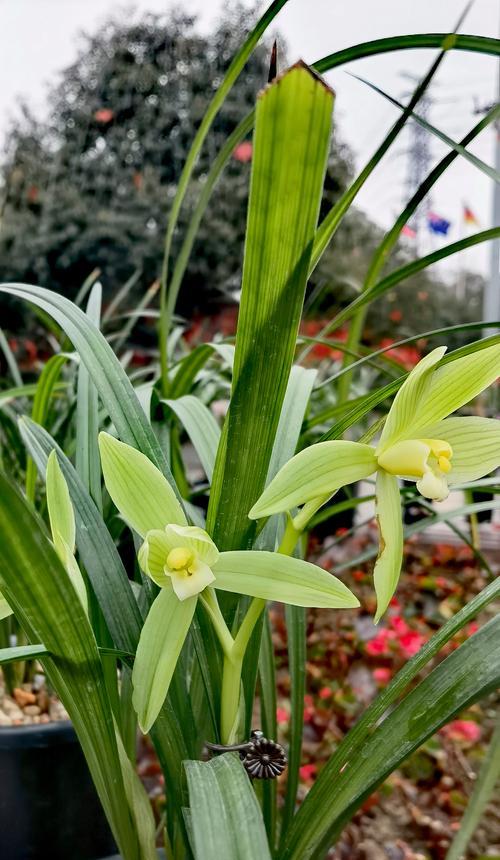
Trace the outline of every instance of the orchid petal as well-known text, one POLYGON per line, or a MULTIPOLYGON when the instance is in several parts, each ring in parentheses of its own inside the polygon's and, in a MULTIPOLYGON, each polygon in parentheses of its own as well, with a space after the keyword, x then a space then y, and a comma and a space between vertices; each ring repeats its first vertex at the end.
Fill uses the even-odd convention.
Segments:
POLYGON ((165 532, 171 549, 182 546, 194 551, 201 561, 211 567, 218 559, 219 553, 217 548, 206 531, 200 527, 194 526, 184 526, 172 524, 166 527, 165 532))
POLYGON ((355 442, 341 440, 321 442, 302 451, 289 460, 274 478, 251 509, 248 517, 255 519, 290 509, 298 505, 319 497, 330 495, 339 488, 367 477, 376 471, 377 467, 374 450, 371 446, 355 442))
POLYGON ((498 378, 500 371, 500 344, 496 344, 453 361, 437 369, 432 377, 431 383, 422 401, 415 405, 415 415, 411 435, 420 437, 424 435, 419 428, 423 428, 440 421, 473 399, 498 378))
POLYGON ((168 554, 173 547, 164 530, 155 529, 148 532, 143 543, 140 548, 138 554, 139 565, 145 574, 149 576, 158 586, 163 587, 172 585, 164 570, 168 554))
POLYGON ((408 430, 414 422, 418 405, 428 391, 436 364, 440 361, 446 351, 446 347, 442 346, 435 349, 419 362, 412 370, 396 395, 386 420, 377 449, 377 454, 381 453, 397 441, 408 435, 408 430))
POLYGON ((0 591, 0 621, 8 617, 13 614, 13 611, 5 598, 0 591))
POLYGON ((74 512, 67 484, 58 461, 56 451, 52 450, 48 458, 46 472, 46 486, 47 506, 52 537, 56 551, 63 561, 68 547, 72 554, 75 546, 75 523, 74 512))
POLYGON ((376 490, 376 511, 380 537, 380 548, 374 571, 374 585, 377 597, 377 609, 375 619, 375 624, 379 621, 386 610, 395 591, 401 570, 403 547, 403 534, 401 510, 399 487, 397 479, 381 469, 377 475, 376 490))
POLYGON ((479 417, 451 417, 425 428, 425 433, 429 432, 446 441, 451 445, 453 452, 451 460, 451 471, 446 476, 449 485, 457 484, 476 480, 490 473, 500 466, 500 421, 496 419, 491 419, 479 417))
POLYGON ((143 733, 147 733, 155 721, 166 697, 173 674, 196 608, 197 598, 193 597, 181 602, 171 588, 163 588, 153 603, 143 626, 136 654, 132 676, 133 690, 132 702, 138 716, 139 725, 143 733))
POLYGON ((203 562, 198 560, 189 569, 189 575, 184 572, 170 571, 167 574, 171 580, 173 589, 179 601, 184 601, 198 594, 215 581, 215 577, 210 567, 203 562))
POLYGON ((143 537, 152 529, 161 529, 168 523, 186 524, 187 520, 173 489, 163 475, 146 456, 134 448, 116 439, 107 433, 101 432, 99 436, 99 446, 105 483, 112 500, 128 524, 143 537))
POLYGON ((231 551, 221 553, 213 570, 215 575, 215 588, 269 600, 287 603, 298 606, 325 608, 349 608, 359 606, 359 602, 346 585, 327 571, 303 560, 267 551, 231 551))

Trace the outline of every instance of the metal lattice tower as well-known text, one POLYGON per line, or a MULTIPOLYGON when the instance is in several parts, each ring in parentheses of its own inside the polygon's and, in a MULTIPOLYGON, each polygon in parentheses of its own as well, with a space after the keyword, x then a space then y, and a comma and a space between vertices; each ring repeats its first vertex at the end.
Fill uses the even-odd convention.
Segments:
MULTIPOLYGON (((408 123, 409 139, 407 173, 405 185, 406 198, 405 202, 409 201, 430 172, 431 161, 432 157, 430 142, 430 134, 417 122, 410 119, 408 123)), ((430 195, 426 195, 407 224, 416 234, 416 242, 419 243, 425 230, 428 215, 431 209, 430 195)), ((427 90, 420 99, 416 107, 419 116, 428 121, 433 101, 427 90)), ((409 79, 417 85, 419 79, 411 74, 403 73, 404 78, 409 79)), ((410 93, 404 95, 409 98, 410 93)))

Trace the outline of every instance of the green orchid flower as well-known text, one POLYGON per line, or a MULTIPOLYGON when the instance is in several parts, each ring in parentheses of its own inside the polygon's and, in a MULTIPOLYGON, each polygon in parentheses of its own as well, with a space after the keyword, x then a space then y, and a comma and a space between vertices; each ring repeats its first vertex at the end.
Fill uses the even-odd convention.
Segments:
POLYGON ((85 583, 75 556, 75 537, 76 533, 74 512, 67 484, 58 461, 56 451, 52 450, 48 458, 46 470, 46 492, 49 520, 54 548, 59 558, 66 570, 86 612, 88 612, 88 601, 85 583))
MULTIPOLYGON (((133 702, 143 732, 147 732, 156 719, 165 699, 173 673, 200 598, 217 629, 220 611, 212 588, 302 606, 341 608, 358 607, 358 600, 341 581, 324 570, 308 562, 276 553, 263 551, 242 551, 220 552, 207 532, 199 527, 189 525, 182 506, 170 484, 149 459, 137 450, 106 433, 100 433, 99 443, 104 480, 112 500, 127 523, 143 540, 138 555, 139 567, 161 588, 147 615, 139 641, 132 674, 133 702)), ((229 648, 233 641, 228 630, 229 648)))
POLYGON ((500 465, 500 421, 476 417, 447 417, 453 412, 474 398, 498 377, 500 370, 500 345, 496 344, 439 366, 447 347, 436 348, 415 366, 395 397, 377 446, 347 441, 321 442, 297 454, 276 475, 251 510, 249 516, 254 519, 289 510, 305 502, 316 508, 341 487, 376 474, 376 510, 380 536, 380 549, 374 570, 374 583, 377 596, 376 622, 383 615, 396 588, 402 563, 403 535, 398 478, 414 481, 423 497, 436 501, 444 501, 453 485, 475 480, 488 474, 500 465))

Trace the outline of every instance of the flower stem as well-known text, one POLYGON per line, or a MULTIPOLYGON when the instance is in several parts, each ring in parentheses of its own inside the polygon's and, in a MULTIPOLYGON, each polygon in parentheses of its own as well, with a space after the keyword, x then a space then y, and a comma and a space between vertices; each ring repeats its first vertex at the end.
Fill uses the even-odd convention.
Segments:
POLYGON ((231 655, 234 644, 234 640, 227 626, 219 606, 215 592, 212 588, 208 587, 200 594, 199 598, 210 618, 225 655, 227 657, 231 655))

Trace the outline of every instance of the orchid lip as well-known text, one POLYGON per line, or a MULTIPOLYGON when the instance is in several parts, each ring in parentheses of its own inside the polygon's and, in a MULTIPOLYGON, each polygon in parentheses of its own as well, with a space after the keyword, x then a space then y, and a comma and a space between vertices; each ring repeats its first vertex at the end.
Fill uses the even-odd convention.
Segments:
POLYGON ((441 501, 448 497, 449 491, 446 476, 452 469, 451 459, 454 451, 446 440, 421 438, 401 441, 387 448, 378 458, 379 467, 393 475, 409 479, 416 479, 418 489, 422 495, 433 500, 441 501))

